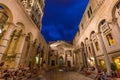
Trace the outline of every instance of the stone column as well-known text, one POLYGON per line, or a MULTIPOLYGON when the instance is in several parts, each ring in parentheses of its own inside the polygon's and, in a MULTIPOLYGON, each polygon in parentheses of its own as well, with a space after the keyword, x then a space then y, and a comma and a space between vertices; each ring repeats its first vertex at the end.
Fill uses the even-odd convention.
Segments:
POLYGON ((90 59, 90 54, 88 53, 88 49, 86 45, 85 46, 85 52, 86 60, 87 64, 86 62, 87 67, 90 67, 90 65, 88 61, 89 57, 90 59))
POLYGON ((25 39, 23 48, 20 61, 20 65, 23 65, 25 67, 26 66, 25 62, 26 64, 27 53, 28 55, 29 45, 28 36, 25 36, 25 39))
POLYGON ((57 52, 56 63, 57 66, 58 64, 58 57, 59 59, 58 50, 57 52))
POLYGON ((78 55, 79 55, 77 51, 76 56, 76 65, 78 69, 79 63, 79 59, 78 55))
POLYGON ((82 66, 81 61, 81 53, 79 48, 78 50, 78 66, 79 70, 80 70, 82 66))
POLYGON ((101 33, 98 33, 98 38, 101 46, 102 52, 104 56, 105 64, 106 62, 107 71, 107 75, 111 75, 111 69, 109 56, 108 56, 106 48, 104 43, 102 37, 101 33))
POLYGON ((77 57, 77 52, 76 47, 73 52, 73 60, 74 66, 77 66, 77 58, 76 55, 77 57))
POLYGON ((7 30, 1 40, 0 47, 0 62, 2 58, 2 57, 6 50, 7 49, 10 38, 10 36, 15 27, 15 25, 11 23, 8 23, 4 26, 8 29, 7 30))
POLYGON ((30 59, 31 65, 30 66, 32 69, 35 65, 36 60, 35 59, 37 52, 37 45, 35 41, 34 42, 33 44, 32 48, 33 46, 32 50, 32 54, 30 55, 30 59))
POLYGON ((67 53, 65 53, 65 64, 67 67, 67 53))
POLYGON ((18 34, 19 36, 18 31, 17 31, 13 33, 12 32, 11 38, 9 42, 9 44, 7 52, 6 52, 8 56, 11 55, 16 54, 15 51, 17 47, 17 43, 19 42, 19 38, 18 34))
POLYGON ((98 64, 95 51, 93 44, 93 41, 91 39, 91 43, 92 51, 95 63, 96 68, 98 71, 98 64))
POLYGON ((30 55, 34 54, 32 53, 33 51, 32 52, 33 45, 32 47, 33 42, 31 40, 30 42, 30 46, 26 60, 28 62, 26 63, 28 67, 29 66, 30 56, 30 55))
POLYGON ((74 54, 75 54, 73 50, 72 53, 73 64, 73 66, 75 62, 74 58, 74 54))
POLYGON ((72 63, 74 67, 74 53, 72 49, 72 60, 73 62, 72 63))
POLYGON ((86 54, 83 46, 82 49, 82 53, 83 61, 83 65, 86 69, 88 67, 87 63, 87 59, 86 54))
POLYGON ((16 52, 17 53, 15 63, 15 68, 18 68, 19 66, 20 61, 22 53, 23 53, 23 50, 25 42, 25 36, 27 35, 23 34, 20 36, 21 41, 19 43, 21 44, 17 46, 19 46, 19 47, 16 52))

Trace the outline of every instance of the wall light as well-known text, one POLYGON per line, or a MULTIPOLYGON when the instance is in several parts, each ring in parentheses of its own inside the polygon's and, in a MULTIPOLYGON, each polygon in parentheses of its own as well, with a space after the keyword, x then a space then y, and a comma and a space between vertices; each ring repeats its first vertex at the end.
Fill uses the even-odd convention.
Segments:
POLYGON ((1 35, 2 31, 0 28, 0 33, 1 35))

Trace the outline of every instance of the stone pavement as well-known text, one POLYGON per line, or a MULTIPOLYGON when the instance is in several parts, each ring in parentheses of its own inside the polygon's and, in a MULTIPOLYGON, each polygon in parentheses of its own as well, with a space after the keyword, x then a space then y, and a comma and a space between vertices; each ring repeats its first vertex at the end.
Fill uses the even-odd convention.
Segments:
POLYGON ((46 80, 94 80, 92 79, 87 77, 76 72, 68 71, 68 72, 61 70, 54 70, 56 71, 51 71, 46 73, 45 76, 46 80))
MULTIPOLYGON (((45 72, 44 70, 40 70, 39 73, 39 75, 34 77, 28 80, 95 80, 95 78, 96 74, 86 75, 85 74, 81 72, 67 71, 66 71, 62 69, 53 69, 55 70, 47 71, 45 72)), ((106 80, 120 80, 120 78, 116 79, 109 78, 109 79, 106 80)))
MULTIPOLYGON (((91 73, 90 75, 86 75, 85 72, 81 72, 83 71, 79 72, 77 73, 79 73, 90 78, 94 80, 98 80, 96 79, 97 73, 91 73)), ((120 80, 120 78, 118 78, 106 77, 106 80, 120 80)))

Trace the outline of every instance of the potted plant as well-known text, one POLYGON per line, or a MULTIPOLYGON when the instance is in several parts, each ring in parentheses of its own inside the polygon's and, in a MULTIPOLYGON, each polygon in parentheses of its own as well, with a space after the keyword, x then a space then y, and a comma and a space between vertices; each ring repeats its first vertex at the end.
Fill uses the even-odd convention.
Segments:
POLYGON ((112 72, 110 73, 112 73, 112 77, 118 77, 117 68, 115 64, 113 63, 111 63, 111 68, 112 72))
POLYGON ((112 71, 116 71, 117 69, 116 65, 113 63, 111 63, 111 69, 112 71))

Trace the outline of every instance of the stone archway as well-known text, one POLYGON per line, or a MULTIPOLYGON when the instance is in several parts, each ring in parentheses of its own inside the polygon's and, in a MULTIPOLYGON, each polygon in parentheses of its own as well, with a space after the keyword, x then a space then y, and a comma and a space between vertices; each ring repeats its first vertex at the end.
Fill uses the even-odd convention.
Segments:
POLYGON ((81 46, 82 56, 83 63, 83 67, 86 68, 88 67, 87 61, 87 57, 85 51, 85 46, 83 42, 81 42, 81 46))
POLYGON ((119 15, 120 15, 119 11, 120 13, 120 1, 118 0, 114 6, 112 10, 112 17, 114 18, 119 15), (117 12, 119 13, 116 13, 117 12))
POLYGON ((11 10, 5 5, 1 3, 0 4, 0 13, 3 13, 8 16, 8 20, 6 21, 11 22, 13 21, 13 16, 11 10))
POLYGON ((23 54, 22 52, 21 60, 20 64, 24 66, 29 66, 29 60, 28 60, 30 56, 32 48, 32 44, 33 38, 32 33, 28 33, 26 37, 25 36, 25 41, 23 49, 23 54))
POLYGON ((58 62, 59 62, 59 66, 63 66, 64 64, 64 60, 62 56, 60 56, 58 62))
POLYGON ((98 66, 97 57, 96 53, 97 54, 95 51, 95 48, 97 52, 98 51, 100 50, 99 42, 98 44, 98 39, 97 39, 95 31, 92 31, 90 34, 91 47, 92 52, 94 60, 93 58, 92 61, 94 65, 97 69, 98 71, 98 66))
POLYGON ((0 49, 0 54, 1 52, 0 57, 0 61, 2 59, 4 55, 8 45, 7 43, 9 43, 9 38, 12 31, 11 32, 10 30, 8 35, 5 34, 9 31, 8 30, 4 28, 7 28, 8 24, 9 26, 13 26, 14 25, 8 23, 12 23, 13 19, 13 16, 9 8, 5 5, 1 3, 0 4, 0 46, 1 44, 0 49), (4 36, 4 40, 3 38, 4 36), (7 37, 6 38, 6 36, 7 36, 7 37), (3 47, 3 45, 4 45, 4 46, 3 47))
POLYGON ((9 8, 5 5, 0 3, 0 38, 2 38, 5 33, 4 27, 7 25, 5 24, 9 22, 10 23, 11 23, 13 19, 12 13, 11 12, 9 8))
POLYGON ((10 39, 7 45, 7 47, 2 59, 5 63, 5 66, 8 66, 10 68, 14 68, 15 66, 16 61, 15 63, 16 60, 16 56, 21 53, 21 49, 20 51, 21 47, 21 42, 24 42, 22 41, 23 37, 23 36, 22 32, 23 33, 22 29, 15 29, 10 36, 10 39))
POLYGON ((113 39, 113 38, 111 38, 112 37, 112 33, 109 31, 109 32, 106 31, 110 30, 110 26, 108 25, 108 22, 106 22, 106 19, 102 19, 100 22, 98 26, 98 34, 97 34, 97 38, 98 38, 100 45, 101 54, 103 54, 104 55, 104 61, 105 61, 106 67, 105 70, 107 70, 107 73, 109 75, 111 74, 111 68, 110 68, 110 59, 107 52, 107 53, 106 44, 105 44, 105 39, 106 39, 106 43, 108 43, 109 44, 109 46, 112 46, 114 44, 114 42, 110 42, 110 39, 113 39), (107 33, 107 34, 106 34, 107 33), (110 37, 110 38, 109 38, 110 37))
POLYGON ((113 7, 112 11, 112 15, 113 21, 117 22, 117 23, 120 28, 120 1, 118 0, 114 7, 113 7))
POLYGON ((31 48, 32 52, 33 53, 29 55, 29 62, 28 60, 29 64, 29 67, 32 68, 36 65, 36 59, 35 58, 37 54, 38 57, 38 64, 40 60, 41 62, 41 58, 38 56, 40 56, 37 52, 38 45, 38 41, 39 40, 35 39, 32 44, 31 48))

